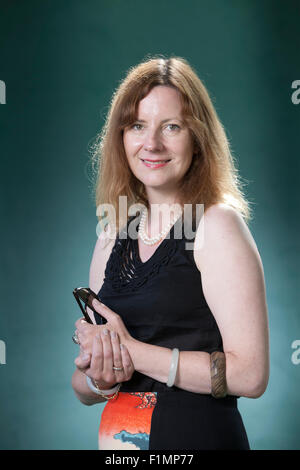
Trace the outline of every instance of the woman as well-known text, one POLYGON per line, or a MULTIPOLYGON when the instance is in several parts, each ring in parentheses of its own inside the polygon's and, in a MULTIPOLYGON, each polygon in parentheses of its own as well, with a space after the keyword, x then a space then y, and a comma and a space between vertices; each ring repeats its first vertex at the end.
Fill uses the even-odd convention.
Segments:
POLYGON ((249 442, 237 405, 239 396, 258 398, 266 391, 269 375, 269 337, 263 268, 256 245, 245 222, 250 219, 249 205, 243 196, 237 173, 225 133, 203 84, 185 59, 175 57, 170 59, 152 58, 131 69, 115 93, 105 125, 97 143, 95 153, 99 167, 96 195, 97 206, 116 208, 116 239, 107 236, 114 224, 109 214, 108 231, 102 231, 94 250, 90 273, 90 288, 97 293, 102 303, 95 301, 93 308, 108 321, 100 326, 99 316, 95 313, 95 324, 91 325, 80 319, 75 324, 81 351, 75 361, 76 367, 72 381, 75 393, 84 404, 92 404, 107 400, 102 414, 99 432, 99 449, 187 449, 250 449, 249 442), (216 351, 223 355, 227 394, 221 398, 213 396, 213 382, 211 374, 212 354, 216 351), (138 203, 148 210, 121 220, 119 197, 126 195, 129 207, 138 203), (174 215, 169 224, 162 220, 153 209, 163 208, 174 215), (192 206, 192 218, 185 218, 185 204, 192 206), (204 206, 204 215, 197 220, 197 209, 204 206), (180 229, 188 227, 193 232, 190 238, 180 229), (189 239, 193 242, 192 249, 187 248, 189 239))

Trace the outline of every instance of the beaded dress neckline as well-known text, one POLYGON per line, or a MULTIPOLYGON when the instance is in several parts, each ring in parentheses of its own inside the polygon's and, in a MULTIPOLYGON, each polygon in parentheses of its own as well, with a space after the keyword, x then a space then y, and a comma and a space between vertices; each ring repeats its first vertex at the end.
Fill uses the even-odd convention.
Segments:
MULTIPOLYGON (((156 248, 155 250, 150 257, 146 261, 142 261, 140 256, 138 238, 132 240, 132 247, 133 255, 136 261, 141 264, 145 265, 152 260, 152 258, 156 256, 158 251, 170 240, 173 235, 175 222, 171 227, 169 231, 156 248)), ((139 225, 139 224, 138 224, 137 229, 138 231, 139 225)))
POLYGON ((125 230, 128 233, 126 238, 117 237, 113 249, 106 266, 105 272, 104 285, 108 286, 118 293, 133 292, 144 284, 156 274, 157 274, 162 266, 167 265, 172 257, 176 252, 178 240, 173 237, 175 225, 180 222, 180 218, 173 224, 170 230, 149 259, 144 262, 140 259, 138 247, 137 233, 135 238, 129 237, 128 228, 129 224, 135 217, 134 215, 127 223, 125 230))

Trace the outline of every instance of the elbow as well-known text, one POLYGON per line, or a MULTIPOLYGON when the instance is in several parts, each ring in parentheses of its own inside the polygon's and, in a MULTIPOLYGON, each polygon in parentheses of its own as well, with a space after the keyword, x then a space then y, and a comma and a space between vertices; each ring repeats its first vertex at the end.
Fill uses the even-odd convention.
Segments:
POLYGON ((254 390, 252 398, 260 398, 265 392, 267 388, 268 382, 263 382, 258 384, 254 390))
POLYGON ((87 406, 91 406, 93 403, 85 399, 85 397, 80 394, 77 389, 78 385, 77 378, 77 372, 75 371, 72 377, 71 384, 75 396, 79 401, 79 402, 87 406))
POLYGON ((232 388, 232 394, 235 395, 248 398, 260 398, 265 392, 267 388, 269 379, 269 371, 270 369, 268 361, 251 360, 251 362, 247 361, 247 362, 239 360, 236 356, 231 354, 227 364, 228 365, 227 369, 229 382, 229 393, 232 388))
POLYGON ((73 389, 74 393, 76 397, 79 401, 81 403, 86 406, 91 406, 96 403, 94 401, 90 401, 86 399, 79 394, 73 389))
POLYGON ((91 406, 95 404, 95 402, 91 403, 92 402, 87 402, 83 400, 82 400, 79 398, 78 398, 81 403, 86 406, 91 406))
POLYGON ((248 387, 247 393, 245 396, 256 399, 261 397, 265 392, 267 388, 268 384, 268 382, 269 376, 265 377, 254 380, 250 387, 248 387))
MULTIPOLYGON (((232 390, 235 389, 237 393, 232 393, 241 396, 256 399, 261 397, 265 392, 267 388, 269 379, 269 368, 268 364, 266 364, 253 366, 253 361, 251 361, 251 365, 245 366, 245 362, 239 363, 237 360, 235 363, 236 369, 232 368, 232 376, 229 371, 229 385, 231 383, 230 379, 232 379, 232 390)), ((228 365, 230 364, 228 360, 228 365)))

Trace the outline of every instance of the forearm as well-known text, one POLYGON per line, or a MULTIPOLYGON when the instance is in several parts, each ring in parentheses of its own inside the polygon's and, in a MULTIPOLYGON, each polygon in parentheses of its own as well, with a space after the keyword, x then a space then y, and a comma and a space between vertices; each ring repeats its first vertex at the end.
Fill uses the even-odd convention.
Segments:
MULTIPOLYGON (((180 351, 176 377, 174 385, 185 390, 198 393, 211 394, 210 367, 210 358, 209 353, 197 351, 180 351)), ((168 348, 152 345, 135 340, 127 344, 128 349, 134 364, 135 370, 163 383, 167 383, 171 361, 172 350, 168 348)))
MULTIPOLYGON (((180 351, 178 363, 177 373, 174 385, 180 388, 191 392, 203 394, 211 394, 210 354, 202 351, 180 351)), ((163 383, 167 383, 171 361, 172 350, 171 349, 153 345, 134 340, 128 343, 127 346, 135 367, 137 371, 163 383)), ((246 375, 244 365, 231 353, 225 354, 226 360, 226 369, 227 395, 244 396, 255 398, 255 390, 253 390, 251 377, 246 375)))
POLYGON ((86 375, 80 371, 81 370, 76 369, 72 377, 72 387, 74 391, 76 396, 80 402, 88 406, 107 401, 106 399, 99 395, 93 392, 88 386, 86 380, 86 375))

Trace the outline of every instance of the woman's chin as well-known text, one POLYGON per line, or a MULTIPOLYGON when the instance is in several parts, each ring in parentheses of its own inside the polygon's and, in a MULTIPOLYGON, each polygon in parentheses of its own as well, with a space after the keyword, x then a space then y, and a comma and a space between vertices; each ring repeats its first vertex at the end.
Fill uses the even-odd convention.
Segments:
POLYGON ((155 190, 167 191, 169 189, 174 188, 174 184, 171 184, 173 183, 169 181, 159 182, 155 182, 151 181, 151 182, 148 181, 143 183, 146 189, 152 190, 156 189, 155 190))
POLYGON ((135 175, 137 179, 143 183, 145 187, 154 188, 160 188, 164 189, 165 188, 174 186, 175 180, 174 182, 174 178, 169 178, 165 176, 156 174, 151 174, 153 175, 147 175, 145 178, 145 175, 135 175))

